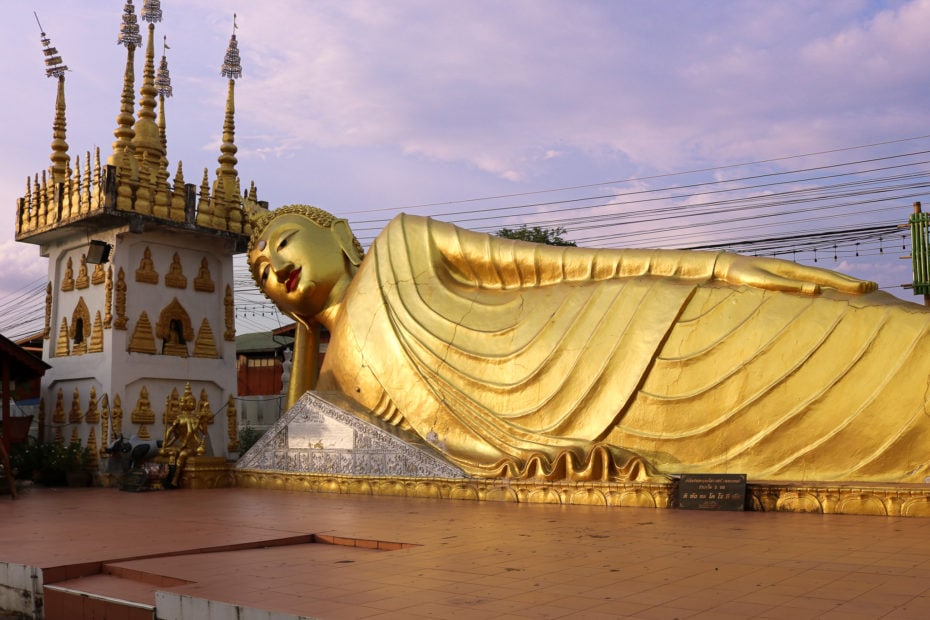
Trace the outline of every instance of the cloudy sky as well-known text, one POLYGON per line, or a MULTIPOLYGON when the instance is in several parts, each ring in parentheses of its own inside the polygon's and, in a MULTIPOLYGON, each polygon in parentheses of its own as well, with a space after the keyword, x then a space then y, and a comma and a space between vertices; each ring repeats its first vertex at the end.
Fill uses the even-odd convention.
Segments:
MULTIPOLYGON (((906 221, 910 203, 926 192, 930 139, 930 0, 629 1, 615 0, 537 0, 251 1, 163 0, 164 20, 156 26, 159 57, 166 34, 174 95, 166 105, 170 170, 182 159, 188 181, 215 169, 227 86, 219 71, 236 10, 244 77, 237 82, 236 117, 239 174, 273 207, 296 202, 311 203, 350 219, 364 244, 398 211, 432 214, 482 231, 527 222, 563 226, 583 245, 691 247, 727 236, 749 239, 816 229, 906 221), (753 207, 753 200, 787 191, 821 191, 830 175, 813 171, 833 171, 843 183, 869 176, 875 184, 906 174, 908 190, 898 183, 862 208, 848 199, 810 219, 787 207, 753 207), (661 220, 659 210, 698 204, 702 215, 661 220), (713 212, 727 198, 741 201, 740 218, 713 212), (732 193, 708 199, 710 187, 732 193)), ((0 27, 0 73, 5 93, 0 99, 0 253, 0 305, 43 285, 48 272, 35 246, 13 242, 14 206, 29 176, 48 166, 56 81, 46 78, 34 10, 67 65, 67 138, 73 156, 100 145, 104 158, 112 142, 126 51, 115 44, 124 1, 46 0, 8 3, 0 27)), ((900 238, 854 256, 853 247, 820 248, 818 264, 876 280, 891 293, 912 299, 899 285, 912 279, 900 238)), ((811 262, 811 252, 794 258, 811 262)))

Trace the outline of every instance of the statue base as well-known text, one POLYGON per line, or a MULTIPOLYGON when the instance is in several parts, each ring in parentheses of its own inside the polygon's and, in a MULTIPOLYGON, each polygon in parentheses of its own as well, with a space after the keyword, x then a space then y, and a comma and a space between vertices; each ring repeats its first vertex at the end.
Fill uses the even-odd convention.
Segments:
MULTIPOLYGON (((676 508, 677 482, 592 482, 469 478, 418 437, 390 427, 339 394, 309 392, 236 463, 234 474, 236 487, 323 493, 381 495, 420 498, 621 507, 676 508)), ((746 486, 745 510, 890 516, 930 517, 930 486, 909 484, 751 481, 746 486)))
MULTIPOLYGON (((559 504, 616 507, 675 508, 675 484, 589 482, 517 480, 391 478, 279 472, 244 469, 236 469, 236 485, 240 487, 309 492, 400 496, 422 498, 559 504)), ((854 485, 769 482, 747 483, 745 510, 749 511, 917 517, 930 517, 930 487, 918 485, 854 485)))
MULTIPOLYGON (((193 456, 187 459, 179 481, 179 488, 196 489, 224 488, 237 486, 232 464, 223 457, 193 456)), ((158 456, 151 459, 156 463, 167 466, 169 462, 168 456, 158 456)), ((157 488, 164 488, 164 482, 157 488)))
POLYGON ((235 476, 233 470, 233 464, 224 457, 195 456, 188 459, 181 476, 180 483, 180 488, 200 489, 235 487, 235 476))
POLYGON ((930 517, 930 486, 911 484, 803 482, 762 482, 749 484, 746 490, 752 505, 748 509, 758 511, 798 512, 828 514, 843 514, 914 517, 930 517))

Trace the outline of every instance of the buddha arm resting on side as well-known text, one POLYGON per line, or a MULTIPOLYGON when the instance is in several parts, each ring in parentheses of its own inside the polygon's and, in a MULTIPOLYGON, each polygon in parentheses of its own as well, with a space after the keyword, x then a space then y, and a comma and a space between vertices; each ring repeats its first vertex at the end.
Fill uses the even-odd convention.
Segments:
POLYGON ((553 246, 510 240, 458 228, 452 225, 416 217, 401 215, 389 224, 382 236, 392 227, 408 229, 428 226, 435 250, 453 264, 463 263, 464 276, 476 287, 546 286, 569 282, 601 281, 606 279, 649 276, 698 281, 716 280, 734 285, 746 285, 768 290, 816 294, 825 286, 850 294, 868 293, 878 288, 876 283, 857 279, 835 272, 777 259, 753 257, 721 252, 638 249, 595 249, 553 246))

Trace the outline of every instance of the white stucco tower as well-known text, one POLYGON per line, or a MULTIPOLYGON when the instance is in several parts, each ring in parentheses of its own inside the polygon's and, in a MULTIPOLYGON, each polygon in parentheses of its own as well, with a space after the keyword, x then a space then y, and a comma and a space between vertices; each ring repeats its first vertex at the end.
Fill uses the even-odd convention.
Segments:
POLYGON ((188 383, 199 407, 206 400, 215 416, 208 428, 207 455, 230 457, 238 450, 234 415, 228 417, 228 406, 236 392, 236 370, 232 256, 245 250, 249 232, 247 212, 258 203, 254 184, 245 194, 240 189, 234 140, 234 79, 241 76, 235 30, 222 69, 229 82, 219 166, 212 184, 206 169, 199 187, 185 182, 180 161, 169 183, 164 99, 172 95, 165 55, 155 72, 154 24, 162 19, 158 1, 145 0, 141 18, 149 23, 139 100, 134 103, 135 49, 142 44, 132 0, 125 5, 119 40, 128 50, 113 149, 102 164, 99 151, 71 158, 66 140, 64 66, 43 32, 48 75, 58 79, 50 168, 28 179, 25 193, 17 204, 16 241, 37 244, 41 255, 49 258, 49 279, 46 297, 43 359, 52 366, 43 380, 41 426, 45 440, 80 441, 99 458, 104 447, 117 435, 159 438, 178 411, 178 400, 188 383))

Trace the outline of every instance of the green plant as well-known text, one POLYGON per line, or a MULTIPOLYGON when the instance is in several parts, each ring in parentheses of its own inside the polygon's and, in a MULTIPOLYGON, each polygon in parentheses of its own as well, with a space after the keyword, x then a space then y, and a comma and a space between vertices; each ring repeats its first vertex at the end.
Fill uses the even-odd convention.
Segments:
POLYGON ((64 446, 64 452, 63 465, 65 471, 70 471, 85 470, 89 467, 90 461, 90 453, 88 448, 78 443, 70 443, 64 446))
POLYGON ((246 426, 239 430, 239 439, 240 447, 239 454, 244 454, 260 439, 264 431, 260 431, 247 424, 246 426))
POLYGON ((562 227, 547 228, 538 226, 528 227, 525 223, 519 228, 514 229, 508 228, 503 228, 496 232, 495 235, 501 237, 509 239, 533 242, 556 246, 576 246, 577 244, 573 241, 566 240, 561 236, 567 233, 566 229, 562 227))
POLYGON ((18 444, 13 448, 10 458, 12 467, 18 478, 49 481, 63 479, 66 472, 85 470, 89 464, 90 456, 88 449, 77 443, 39 442, 31 438, 26 443, 18 444))
POLYGON ((40 464, 42 461, 42 450, 41 445, 31 435, 26 442, 13 445, 10 452, 10 461, 12 469, 17 479, 32 479, 40 469, 40 464))

